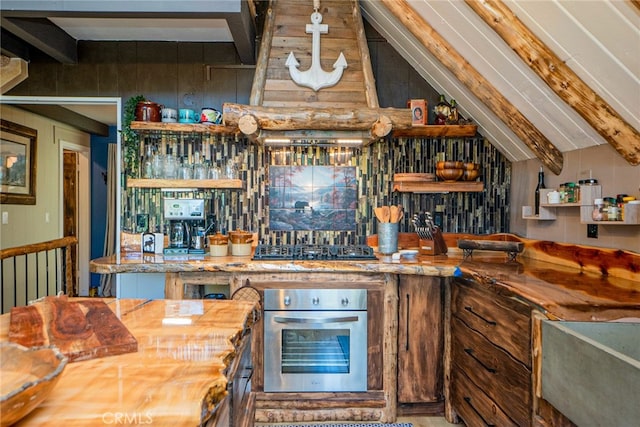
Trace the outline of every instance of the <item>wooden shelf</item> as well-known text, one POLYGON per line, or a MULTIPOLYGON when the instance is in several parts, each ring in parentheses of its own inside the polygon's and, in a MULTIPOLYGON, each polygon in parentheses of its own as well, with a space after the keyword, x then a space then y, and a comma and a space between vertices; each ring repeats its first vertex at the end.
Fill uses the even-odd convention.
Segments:
POLYGON ((392 136, 395 137, 472 137, 476 135, 477 131, 477 125, 424 125, 422 126, 414 126, 408 129, 397 129, 392 131, 392 136))
POLYGON ((195 179, 184 180, 176 179, 138 179, 128 178, 126 185, 130 188, 189 188, 212 189, 239 189, 243 188, 243 182, 239 179, 209 179, 205 180, 195 179))
POLYGON ((555 216, 551 217, 545 217, 537 216, 533 215, 535 216, 523 216, 522 218, 526 220, 531 220, 548 221, 552 221, 556 219, 556 217, 555 216))
POLYGON ((544 204, 540 204, 540 207, 551 208, 556 208, 575 207, 579 207, 584 206, 580 203, 564 203, 552 204, 546 203, 544 204))
POLYGON ((480 192, 484 190, 483 182, 477 181, 457 181, 453 182, 435 181, 431 182, 417 181, 395 181, 393 185, 393 190, 398 192, 421 193, 437 193, 460 192, 480 192))
POLYGON ((176 123, 154 122, 150 122, 132 121, 130 125, 132 130, 147 131, 178 132, 213 134, 234 134, 238 132, 237 128, 223 125, 196 123, 176 123))

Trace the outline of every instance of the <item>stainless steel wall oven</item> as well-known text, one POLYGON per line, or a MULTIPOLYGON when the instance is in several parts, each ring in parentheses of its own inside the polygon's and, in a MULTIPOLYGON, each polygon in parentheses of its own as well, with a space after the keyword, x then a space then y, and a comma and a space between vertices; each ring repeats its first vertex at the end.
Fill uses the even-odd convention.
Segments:
POLYGON ((264 289, 264 391, 269 392, 312 392, 367 391, 367 289, 264 289))

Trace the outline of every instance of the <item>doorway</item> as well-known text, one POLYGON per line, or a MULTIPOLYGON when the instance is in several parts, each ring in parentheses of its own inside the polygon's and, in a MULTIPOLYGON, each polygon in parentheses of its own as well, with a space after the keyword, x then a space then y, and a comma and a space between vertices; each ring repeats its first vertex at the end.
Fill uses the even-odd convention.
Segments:
POLYGON ((62 152, 62 186, 63 191, 62 204, 60 208, 62 223, 63 236, 75 236, 78 240, 78 246, 71 251, 73 270, 72 272, 77 281, 74 285, 74 295, 89 296, 90 279, 89 274, 89 266, 91 245, 90 232, 90 178, 89 174, 90 154, 88 147, 78 145, 61 140, 60 145, 62 152))

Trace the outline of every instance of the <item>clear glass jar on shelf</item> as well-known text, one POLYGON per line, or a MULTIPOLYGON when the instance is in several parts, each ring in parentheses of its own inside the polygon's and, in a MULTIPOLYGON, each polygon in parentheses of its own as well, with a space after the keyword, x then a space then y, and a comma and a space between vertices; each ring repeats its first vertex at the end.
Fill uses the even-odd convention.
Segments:
POLYGON ((608 212, 605 206, 604 200, 602 198, 598 198, 594 200, 594 204, 592 214, 592 220, 595 221, 602 221, 607 219, 608 212))
POLYGON ((576 194, 576 184, 572 182, 569 182, 565 184, 566 188, 566 203, 577 203, 576 194))

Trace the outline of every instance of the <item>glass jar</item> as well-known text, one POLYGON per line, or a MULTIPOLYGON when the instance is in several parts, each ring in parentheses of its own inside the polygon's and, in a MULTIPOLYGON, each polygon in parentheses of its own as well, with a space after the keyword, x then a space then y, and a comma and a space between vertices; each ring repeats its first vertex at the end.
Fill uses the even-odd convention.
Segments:
POLYGON ((567 194, 566 193, 566 183, 561 183, 558 190, 560 194, 560 203, 566 203, 567 194))
POLYGON ((566 187, 566 203, 576 203, 576 195, 575 190, 576 192, 576 187, 575 183, 571 182, 565 183, 566 187))
POLYGON ((164 179, 176 179, 178 172, 178 165, 177 160, 172 154, 168 154, 165 156, 164 167, 164 179))
POLYGON ((605 213, 605 207, 604 200, 600 198, 598 198, 594 200, 594 204, 592 213, 592 217, 593 221, 601 221, 605 219, 604 217, 605 213))
POLYGON ((606 209, 604 214, 603 221, 615 221, 617 217, 617 207, 615 198, 611 197, 606 197, 604 198, 603 198, 605 205, 606 209), (611 208, 616 207, 613 209, 611 208))

